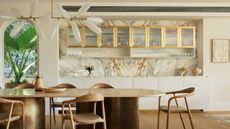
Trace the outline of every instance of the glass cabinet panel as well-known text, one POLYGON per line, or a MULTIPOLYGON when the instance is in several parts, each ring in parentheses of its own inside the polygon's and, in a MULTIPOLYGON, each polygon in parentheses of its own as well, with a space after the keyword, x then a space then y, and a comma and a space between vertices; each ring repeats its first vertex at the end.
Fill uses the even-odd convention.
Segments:
POLYGON ((176 28, 166 28, 165 31, 165 44, 166 48, 168 46, 178 46, 178 29, 176 28))
POLYGON ((86 48, 88 46, 92 47, 90 46, 96 47, 97 45, 97 34, 90 30, 91 29, 85 28, 85 44, 86 48))
POLYGON ((150 33, 149 41, 149 45, 152 46, 161 46, 162 44, 162 28, 150 28, 149 34, 150 33))
MULTIPOLYGON (((74 35, 72 30, 69 26, 66 31, 68 32, 66 33, 67 39, 67 47, 77 47, 81 46, 81 42, 78 42, 74 37, 74 35)), ((81 29, 80 30, 81 32, 81 29)))
POLYGON ((113 28, 111 27, 104 27, 103 29, 102 27, 101 41, 102 48, 104 46, 113 47, 114 40, 113 35, 113 28))
POLYGON ((117 46, 129 46, 130 38, 130 34, 129 27, 118 27, 117 30, 117 46))
POLYGON ((146 46, 146 32, 145 28, 133 28, 133 44, 134 48, 135 46, 139 47, 142 46, 146 46))
POLYGON ((184 46, 192 46, 190 47, 194 46, 194 41, 195 37, 194 32, 194 28, 182 28, 181 31, 181 44, 182 48, 184 46))

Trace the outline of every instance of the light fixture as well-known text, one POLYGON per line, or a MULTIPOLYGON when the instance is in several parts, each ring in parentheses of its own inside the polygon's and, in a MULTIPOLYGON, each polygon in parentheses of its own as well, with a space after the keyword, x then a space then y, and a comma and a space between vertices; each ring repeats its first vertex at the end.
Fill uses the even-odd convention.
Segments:
MULTIPOLYGON (((78 17, 81 13, 88 12, 86 11, 90 8, 90 4, 88 3, 84 4, 86 5, 81 6, 81 7, 78 11, 74 17, 71 17, 65 9, 59 5, 58 6, 58 12, 61 13, 61 14, 64 18, 69 20, 70 22, 71 27, 74 35, 75 40, 79 42, 81 41, 81 38, 79 29, 75 21, 74 20, 78 18, 78 17)), ((83 24, 89 28, 89 29, 97 34, 101 34, 102 32, 101 28, 96 25, 103 23, 103 19, 99 17, 87 17, 84 21, 83 19, 83 24)))
POLYGON ((29 9, 30 14, 29 15, 31 16, 27 17, 23 16, 19 10, 15 8, 11 8, 12 16, 6 16, 0 15, 0 19, 4 19, 9 20, 7 19, 14 20, 18 19, 19 20, 19 24, 16 25, 10 33, 10 36, 13 38, 15 38, 17 35, 22 29, 27 22, 25 21, 27 20, 31 20, 29 21, 34 22, 36 30, 38 31, 38 35, 42 37, 42 39, 45 39, 45 35, 43 31, 39 25, 39 24, 34 21, 40 17, 34 17, 34 15, 37 9, 39 4, 39 0, 32 0, 30 7, 30 11, 29 9))
MULTIPOLYGON (((91 30, 97 34, 101 34, 102 32, 101 28, 97 26, 103 22, 103 19, 99 17, 93 17, 81 18, 78 16, 82 13, 87 12, 87 11, 90 7, 90 3, 87 3, 82 6, 81 7, 78 11, 75 16, 70 16, 68 12, 61 6, 57 4, 58 12, 63 16, 61 17, 54 17, 53 13, 54 1, 55 0, 51 0, 51 4, 50 11, 52 12, 46 14, 39 17, 35 17, 34 15, 39 5, 39 0, 32 0, 30 7, 29 13, 29 17, 23 16, 22 15, 19 10, 15 8, 11 8, 11 10, 13 14, 13 16, 6 16, 0 15, 0 19, 19 19, 19 24, 15 26, 10 35, 11 37, 15 37, 21 30, 26 23, 26 20, 28 20, 32 22, 34 22, 34 24, 39 36, 41 36, 42 39, 46 39, 46 37, 42 28, 39 24, 38 21, 41 20, 49 20, 53 19, 57 20, 62 19, 66 19, 70 24, 72 28, 75 39, 79 42, 81 41, 80 31, 76 22, 76 20, 80 20, 84 22, 81 22, 91 30)), ((52 35, 51 36, 52 39, 57 31, 59 26, 58 24, 58 27, 52 28, 50 33, 48 33, 52 35)))

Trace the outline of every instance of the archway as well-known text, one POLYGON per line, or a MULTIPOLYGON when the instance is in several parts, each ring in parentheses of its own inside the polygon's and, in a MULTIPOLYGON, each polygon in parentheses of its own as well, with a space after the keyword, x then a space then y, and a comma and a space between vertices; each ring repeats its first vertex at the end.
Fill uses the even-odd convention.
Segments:
POLYGON ((13 21, 8 21, 3 24, 1 29, 1 33, 2 45, 1 43, 2 54, 0 55, 3 55, 1 60, 2 64, 3 62, 5 63, 0 65, 3 71, 1 73, 5 72, 1 76, 2 81, 2 85, 3 87, 3 83, 9 82, 14 83, 21 83, 26 81, 24 79, 32 78, 36 75, 37 67, 37 49, 38 35, 34 26, 32 22, 28 21, 23 26, 23 27, 14 38, 10 35, 14 28, 19 24, 19 20, 11 20, 13 21), (4 54, 3 53, 4 50, 4 54))

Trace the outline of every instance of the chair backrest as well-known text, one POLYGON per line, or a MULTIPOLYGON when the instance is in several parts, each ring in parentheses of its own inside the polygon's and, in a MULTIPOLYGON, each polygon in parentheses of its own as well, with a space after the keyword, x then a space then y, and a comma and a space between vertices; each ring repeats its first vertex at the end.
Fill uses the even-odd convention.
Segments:
POLYGON ((105 83, 98 83, 96 84, 91 87, 92 89, 103 88, 115 88, 110 85, 105 83))
POLYGON ((194 87, 190 87, 188 88, 176 91, 166 92, 166 94, 186 94, 190 95, 194 93, 195 89, 194 87))
POLYGON ((62 84, 58 84, 58 85, 54 87, 57 88, 78 88, 72 84, 66 83, 60 83, 62 84))
POLYGON ((77 98, 76 101, 78 103, 91 102, 95 102, 104 101, 104 96, 100 94, 96 94, 90 93, 85 95, 84 95, 77 98))
POLYGON ((21 84, 20 84, 14 88, 12 89, 22 89, 35 88, 34 85, 35 84, 27 83, 23 83, 21 84))

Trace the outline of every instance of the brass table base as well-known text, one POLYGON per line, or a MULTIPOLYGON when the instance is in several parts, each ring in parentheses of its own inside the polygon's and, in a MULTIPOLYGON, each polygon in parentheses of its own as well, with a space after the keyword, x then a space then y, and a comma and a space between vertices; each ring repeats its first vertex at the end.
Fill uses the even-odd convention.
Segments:
MULTIPOLYGON (((107 129, 139 129, 139 117, 138 98, 136 97, 122 97, 118 98, 113 97, 115 98, 105 98, 105 105, 106 117, 107 129)), ((93 109, 93 105, 87 104, 79 104, 81 105, 77 105, 77 112, 83 113, 93 109)), ((78 125, 77 128, 80 129, 92 129, 92 126, 90 125, 78 125)), ((98 123, 96 126, 96 129, 103 129, 103 128, 102 124, 98 123)), ((100 111, 96 111, 100 114, 102 112, 100 111)))

